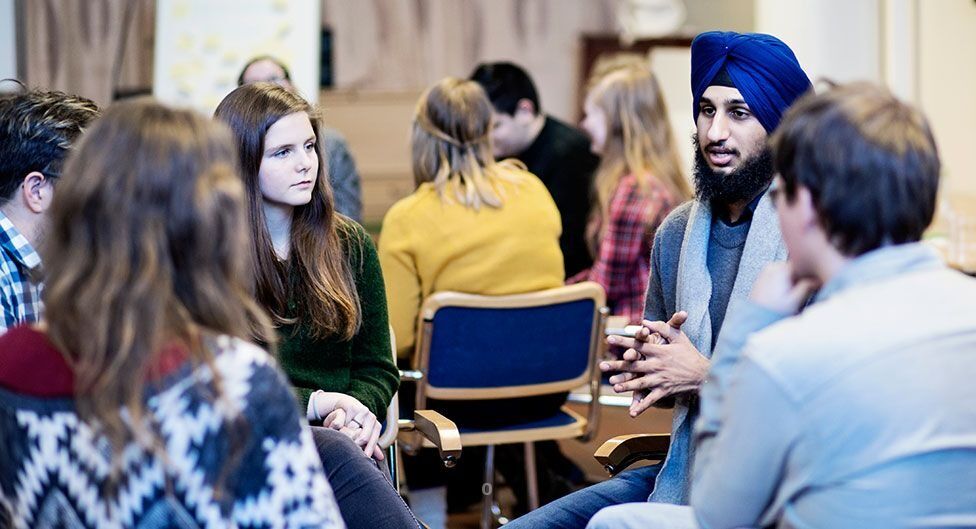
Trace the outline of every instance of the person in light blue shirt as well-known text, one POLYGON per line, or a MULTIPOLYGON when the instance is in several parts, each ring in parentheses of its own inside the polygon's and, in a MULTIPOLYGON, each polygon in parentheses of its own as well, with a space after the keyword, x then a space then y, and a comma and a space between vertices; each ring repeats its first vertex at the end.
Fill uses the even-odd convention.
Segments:
MULTIPOLYGON (((862 82, 803 97, 786 115, 772 140, 777 177, 773 193, 789 261, 768 265, 757 280, 748 301, 725 322, 707 381, 700 390, 701 408, 694 435, 696 451, 689 507, 642 503, 606 508, 594 517, 589 527, 739 528, 744 527, 899 528, 976 526, 976 298, 976 280, 947 268, 935 251, 919 241, 934 215, 941 163, 931 131, 922 113, 878 87, 862 82), (813 303, 800 312, 811 292, 819 288, 813 303)), ((650 328, 674 344, 688 339, 678 328, 655 324, 650 328)))

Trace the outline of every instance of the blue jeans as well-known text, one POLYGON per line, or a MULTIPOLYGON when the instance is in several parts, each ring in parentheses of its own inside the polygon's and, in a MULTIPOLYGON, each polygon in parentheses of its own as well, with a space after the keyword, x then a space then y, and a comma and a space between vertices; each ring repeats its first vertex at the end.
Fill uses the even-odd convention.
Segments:
POLYGON ((654 486, 655 478, 660 470, 661 464, 625 471, 613 478, 578 491, 552 502, 505 525, 505 529, 536 528, 559 529, 583 529, 591 518, 602 508, 625 503, 646 502, 654 486))
POLYGON ((336 501, 348 529, 398 529, 420 527, 412 513, 394 488, 387 473, 381 466, 387 465, 386 461, 378 463, 364 454, 362 450, 346 435, 331 429, 312 426, 312 435, 329 482, 333 490, 336 501))

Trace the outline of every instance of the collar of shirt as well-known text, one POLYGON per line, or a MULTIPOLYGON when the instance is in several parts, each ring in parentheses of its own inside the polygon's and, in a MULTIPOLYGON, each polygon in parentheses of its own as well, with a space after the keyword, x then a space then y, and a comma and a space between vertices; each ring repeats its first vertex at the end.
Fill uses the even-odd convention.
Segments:
POLYGON ((750 222, 759 203, 768 190, 768 186, 749 202, 738 219, 734 222, 728 221, 728 215, 727 208, 718 207, 713 204, 713 216, 725 224, 730 227, 738 226, 750 222))
POLYGON ((18 262, 25 267, 32 270, 38 267, 41 262, 40 257, 25 237, 19 231, 2 211, 0 211, 0 246, 18 262))
POLYGON ((849 261, 816 295, 816 301, 821 301, 852 286, 883 280, 901 274, 945 267, 944 263, 936 251, 925 243, 918 242, 905 244, 885 246, 868 252, 849 261))

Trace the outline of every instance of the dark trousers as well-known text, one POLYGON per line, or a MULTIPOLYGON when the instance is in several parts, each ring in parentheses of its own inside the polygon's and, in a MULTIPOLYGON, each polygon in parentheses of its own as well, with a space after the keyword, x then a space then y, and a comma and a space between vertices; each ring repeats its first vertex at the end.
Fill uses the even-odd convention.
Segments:
POLYGON ((361 448, 345 435, 335 430, 312 426, 312 436, 344 521, 349 529, 399 529, 419 526, 414 516, 392 485, 384 462, 377 462, 364 454, 361 448))

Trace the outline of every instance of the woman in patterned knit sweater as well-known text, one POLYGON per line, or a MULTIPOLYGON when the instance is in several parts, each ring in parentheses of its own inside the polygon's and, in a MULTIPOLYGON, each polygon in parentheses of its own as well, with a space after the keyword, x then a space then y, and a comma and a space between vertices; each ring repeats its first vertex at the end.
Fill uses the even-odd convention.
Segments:
POLYGON ((383 278, 373 242, 360 225, 336 213, 317 139, 319 120, 308 103, 295 93, 273 83, 255 83, 236 88, 218 106, 214 118, 229 125, 237 141, 248 204, 254 268, 253 290, 259 303, 271 314, 278 329, 278 357, 310 421, 317 425, 312 429, 321 457, 347 524, 351 527, 417 527, 415 519, 375 462, 384 456, 376 445, 386 410, 399 384, 399 375, 392 356, 383 278))
POLYGON ((28 528, 241 527, 344 527, 308 428, 297 413, 287 383, 267 354, 247 340, 272 332, 269 320, 248 294, 245 204, 231 137, 225 129, 192 113, 145 100, 113 105, 87 134, 68 162, 54 200, 45 256, 47 324, 14 328, 0 338, 0 527, 28 528))
POLYGON ((585 117, 581 125, 591 137, 591 150, 602 157, 594 181, 595 200, 586 234, 595 260, 592 267, 569 279, 568 283, 590 280, 600 283, 605 289, 611 314, 625 316, 630 323, 639 323, 643 315, 643 304, 650 266, 650 251, 656 228, 674 207, 692 196, 690 185, 682 172, 660 87, 648 65, 629 63, 612 70, 594 84, 584 103, 585 117))

